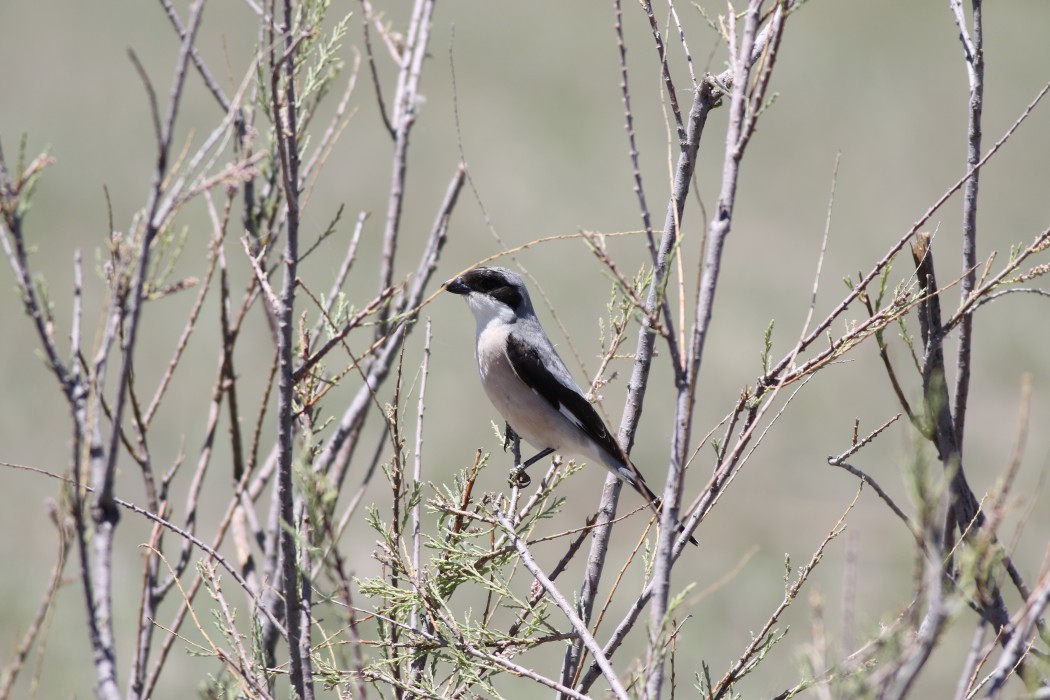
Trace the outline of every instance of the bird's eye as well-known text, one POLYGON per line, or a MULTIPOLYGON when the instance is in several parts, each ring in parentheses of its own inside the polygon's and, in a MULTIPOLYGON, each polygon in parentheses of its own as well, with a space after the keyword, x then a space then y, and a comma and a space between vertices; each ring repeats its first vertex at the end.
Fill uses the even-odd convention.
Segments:
POLYGON ((479 268, 467 274, 467 282, 473 291, 489 296, 514 310, 518 310, 523 301, 522 293, 518 286, 510 282, 501 272, 491 269, 479 268))
POLYGON ((472 275, 471 286, 477 291, 484 293, 490 293, 497 289, 506 285, 506 281, 501 274, 486 270, 484 271, 479 271, 472 275))

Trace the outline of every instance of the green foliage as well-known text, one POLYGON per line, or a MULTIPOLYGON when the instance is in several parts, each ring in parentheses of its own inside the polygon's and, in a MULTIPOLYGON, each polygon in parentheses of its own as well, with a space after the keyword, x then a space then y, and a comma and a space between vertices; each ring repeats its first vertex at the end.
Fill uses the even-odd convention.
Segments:
MULTIPOLYGON (((316 681, 344 696, 358 691, 352 686, 365 680, 383 697, 502 697, 508 676, 521 674, 532 651, 553 644, 554 652, 586 635, 567 624, 566 616, 551 602, 552 595, 525 573, 516 538, 523 541, 546 572, 583 567, 581 552, 586 551, 587 532, 550 533, 554 516, 567 509, 563 482, 580 468, 576 463, 554 464, 534 489, 512 488, 509 493, 482 492, 480 477, 488 467, 489 456, 479 454, 476 464, 457 472, 449 483, 428 483, 412 477, 404 423, 403 367, 398 365, 393 399, 381 379, 363 386, 368 409, 350 429, 360 431, 369 415, 368 430, 381 432, 380 444, 371 463, 357 443, 342 443, 353 454, 353 467, 366 466, 360 492, 348 497, 342 468, 331 467, 340 457, 321 463, 339 413, 322 409, 321 397, 348 377, 343 390, 374 368, 378 353, 367 351, 358 357, 349 348, 361 348, 347 343, 338 373, 318 361, 294 379, 295 395, 284 402, 287 385, 281 383, 281 429, 294 423, 293 453, 294 519, 270 522, 256 511, 266 512, 265 494, 290 492, 274 486, 272 463, 264 465, 257 457, 266 451, 265 434, 274 424, 272 397, 277 369, 258 385, 243 380, 251 375, 243 355, 258 352, 258 346, 233 348, 243 318, 273 330, 275 305, 260 288, 274 282, 285 261, 276 254, 275 244, 290 233, 292 191, 303 195, 303 209, 334 139, 361 101, 348 99, 335 108, 335 116, 319 145, 316 121, 333 111, 326 104, 343 70, 350 15, 330 19, 332 0, 303 0, 294 4, 295 14, 285 35, 284 18, 264 17, 258 30, 261 44, 250 59, 256 80, 249 75, 239 93, 230 99, 229 112, 195 156, 187 152, 161 159, 150 203, 118 232, 110 216, 107 236, 96 255, 104 309, 96 326, 113 331, 102 350, 90 354, 77 344, 68 365, 87 381, 60 378, 83 415, 74 411, 74 440, 70 461, 78 479, 108 462, 125 470, 118 490, 125 497, 129 492, 123 482, 131 464, 144 475, 155 525, 163 518, 173 533, 151 540, 146 565, 159 568, 160 556, 179 547, 181 562, 172 566, 169 582, 152 588, 135 602, 145 610, 155 599, 167 606, 183 605, 177 595, 164 599, 167 591, 180 590, 184 583, 201 584, 209 595, 185 595, 186 606, 197 630, 209 643, 194 646, 188 652, 216 669, 197 691, 201 698, 232 698, 252 695, 252 685, 272 691, 287 670, 288 645, 282 646, 278 629, 286 620, 281 619, 280 586, 275 584, 279 550, 295 555, 283 560, 296 563, 299 575, 291 593, 308 605, 310 645, 306 661, 316 681), (178 276, 186 263, 186 251, 203 250, 196 242, 207 239, 209 276, 222 254, 220 296, 223 337, 218 346, 224 370, 203 402, 208 409, 206 446, 201 450, 200 465, 192 478, 174 477, 185 456, 180 452, 171 470, 152 472, 165 458, 158 434, 170 427, 164 425, 151 435, 141 405, 152 395, 156 378, 141 362, 139 376, 133 370, 135 333, 125 333, 130 326, 127 301, 140 274, 145 281, 141 291, 148 302, 192 285, 197 280, 178 276), (236 477, 236 490, 224 494, 229 499, 228 517, 213 539, 197 533, 197 498, 206 479, 209 489, 220 480, 205 472, 212 454, 226 454, 226 446, 217 444, 225 428, 235 438, 233 452, 242 452, 240 423, 251 416, 250 402, 260 395, 245 480, 236 477), (278 151, 275 109, 294 113, 298 150, 304 157, 299 182, 284 182, 278 151), (191 217, 176 217, 182 205, 200 195, 226 190, 226 208, 220 232, 208 227, 202 239, 191 217), (224 592, 215 566, 208 562, 217 555, 200 542, 214 540, 223 551, 236 548, 238 559, 229 571, 252 572, 240 583, 244 588, 239 609, 224 592), (376 494, 362 495, 372 473, 382 473, 387 479, 379 497, 381 503, 366 506, 364 540, 376 539, 374 545, 362 543, 360 527, 351 546, 359 550, 345 555, 340 549, 341 527, 361 522, 356 508, 376 494), (372 549, 369 573, 354 578, 351 573, 360 570, 361 548, 372 549), (185 515, 175 507, 184 480, 191 485, 185 515), (245 260, 233 238, 242 235, 252 261, 245 260), (290 551, 274 543, 282 533, 292 533, 290 551), (216 163, 232 157, 238 166, 215 173, 216 163), (113 400, 118 391, 128 391, 130 410, 113 400), (337 505, 342 491, 347 507, 344 521, 337 518, 337 505), (239 531, 235 546, 224 540, 227 526, 239 531), (230 279, 246 278, 245 287, 231 291, 230 279), (563 545, 570 541, 578 548, 567 554, 563 545), (96 461, 85 469, 82 459, 96 461)), ((910 497, 908 513, 894 508, 894 514, 914 528, 916 572, 943 574, 948 624, 981 605, 998 581, 1004 581, 1007 550, 996 540, 1009 478, 993 497, 980 503, 990 525, 959 524, 967 528, 948 555, 934 546, 946 538, 943 532, 950 485, 961 466, 957 457, 943 459, 944 464, 928 455, 926 442, 936 434, 933 417, 947 408, 940 397, 947 395, 944 371, 927 368, 926 350, 910 334, 906 319, 913 313, 921 295, 908 269, 896 283, 888 263, 876 263, 877 288, 863 281, 869 274, 843 280, 851 293, 816 336, 789 359, 805 368, 797 376, 774 375, 773 321, 765 328, 760 354, 763 377, 755 390, 745 387, 719 428, 723 439, 711 439, 719 469, 705 491, 692 494, 707 508, 731 500, 726 489, 777 419, 765 413, 771 386, 787 386, 857 350, 873 335, 886 358, 885 329, 896 322, 919 376, 935 389, 914 423, 923 440, 905 459, 903 478, 910 497)), ((863 652, 836 659, 826 644, 815 644, 805 661, 802 681, 779 697, 791 697, 818 684, 833 697, 875 697, 881 691, 878 681, 888 678, 914 653, 922 602, 930 597, 928 580, 942 583, 936 576, 915 576, 915 589, 904 596, 921 602, 907 607, 877 630, 867 630, 863 652)), ((36 252, 20 229, 43 169, 51 162, 45 153, 27 162, 24 136, 19 147, 16 167, 1 174, 0 209, 5 220, 4 241, 17 247, 8 251, 25 308, 38 327, 52 369, 60 369, 68 345, 65 329, 56 330, 52 302, 44 279, 23 261, 36 252)), ((648 261, 631 274, 630 267, 609 257, 601 232, 584 236, 612 281, 604 317, 598 320, 603 359, 595 382, 596 391, 615 373, 610 364, 625 357, 620 349, 636 321, 665 334, 671 319, 663 319, 664 308, 648 314, 644 309, 655 268, 648 261)), ((314 280, 297 279, 295 309, 298 321, 295 358, 319 359, 318 338, 343 339, 362 308, 390 310, 385 325, 391 329, 414 322, 415 309, 397 311, 389 296, 355 304, 336 284, 324 286, 336 290, 314 297, 314 280)), ((764 663, 788 630, 779 616, 796 599, 813 568, 821 561, 823 546, 802 569, 792 569, 790 558, 784 558, 784 599, 760 633, 753 633, 746 650, 726 674, 716 673, 714 682, 707 661, 700 660, 695 687, 703 696, 740 697, 739 681, 764 663)), ((614 664, 629 671, 632 682, 658 671, 656 665, 670 653, 683 654, 677 621, 688 615, 687 601, 695 583, 670 592, 662 619, 650 622, 647 651, 634 659, 619 651, 614 664)), ((363 4, 363 25, 392 59, 394 70, 413 65, 411 58, 422 60, 422 50, 417 55, 409 47, 426 47, 429 16, 415 15, 403 33, 386 16, 404 14, 403 7, 375 12, 363 4)), ((618 606, 641 589, 628 590, 623 581, 651 582, 655 571, 653 537, 648 537, 623 565, 622 575, 611 584, 618 599, 588 623, 600 645, 612 636, 618 606)), ((1015 285, 1050 272, 1050 264, 1020 268, 1020 264, 1050 244, 1046 237, 1026 249, 1019 245, 1010 251, 1010 267, 963 302, 950 323, 998 295, 988 294, 997 287, 1015 285)), ((103 538, 95 528, 112 503, 95 503, 79 481, 76 490, 64 480, 62 516, 75 512, 82 516, 76 536, 94 548, 103 538)), ((660 306, 666 299, 675 303, 673 314, 689 303, 674 296, 693 282, 688 270, 702 270, 705 262, 680 260, 683 276, 665 273, 655 293, 660 306)), ((309 221, 329 222, 299 260, 310 256, 342 232, 344 205, 325 217, 311 210, 309 221)), ((95 601, 112 596, 112 571, 103 568, 101 577, 91 570, 87 553, 81 574, 86 584, 100 583, 96 596, 85 596, 89 613, 95 601)), ((209 81, 203 63, 215 47, 194 48, 194 55, 180 69, 198 89, 198 80, 209 81)), ((726 15, 709 16, 697 5, 706 22, 718 34, 719 47, 728 39, 735 8, 728 6, 726 15)), ((391 94, 382 79, 392 64, 370 65, 380 111, 391 106, 381 102, 391 94)), ((408 73, 401 72, 396 93, 405 98, 395 109, 408 108, 411 122, 423 96, 403 89, 408 73)), ((673 387, 652 384, 647 395, 650 405, 668 399, 667 391, 711 383, 680 382, 673 387)), ((144 646, 160 628, 155 608, 133 636, 144 646)), ((670 259, 703 245, 689 237, 689 246, 679 247, 693 229, 682 229, 682 238, 668 239, 670 259)), ((578 579, 558 582, 565 598, 580 606, 584 594, 575 585, 578 579)), ((769 93, 761 104, 748 103, 748 119, 757 119, 778 97, 769 93)), ((675 414, 686 417, 672 429, 699 428, 701 413, 675 414)), ((1025 655, 1028 667, 1038 671, 1046 665, 1041 649, 1025 655)), ((644 615, 621 623, 639 638, 646 626, 644 615)), ((395 263, 393 252, 381 261, 402 275, 408 268, 403 255, 395 263)), ((392 188, 391 202, 407 211, 418 202, 402 201, 392 190, 405 191, 404 181, 392 188)), ((761 70, 772 69, 776 52, 769 47, 761 54, 761 70)), ((384 242, 404 250, 415 242, 415 238, 396 236, 384 242)), ((404 171, 408 158, 378 165, 384 172, 404 171)), ((719 396, 687 397, 717 411, 719 396)), ((91 621, 104 626, 116 618, 109 610, 91 621)), ((595 588, 610 586, 611 562, 595 588)), ((130 665, 122 648, 117 672, 124 673, 130 665)), ((697 179, 697 196, 702 198, 711 183, 697 179)), ((682 340, 692 331, 687 321, 675 330, 682 340)), ((379 348, 382 341, 366 332, 368 347, 379 348)), ((167 640, 173 644, 184 622, 177 622, 167 640)), ((990 256, 979 282, 990 276, 994 257, 990 256)), ((377 163, 362 163, 366 176, 374 175, 377 163)), ((75 298, 77 323, 88 318, 75 298)), ((672 95, 683 96, 689 92, 683 80, 672 95)), ((666 361, 663 342, 658 338, 657 357, 666 361)), ((950 285, 930 293, 943 299, 950 285)), ((646 425, 646 430, 666 431, 667 426, 646 425)), ((189 337, 197 317, 185 322, 189 337)), ((665 365, 651 375, 657 378, 669 368, 665 365)), ((729 209, 719 209, 719 217, 733 215, 729 209)), ((768 4, 762 22, 773 16, 768 4)), ((164 660, 153 657, 158 673, 164 660)), ((842 529, 831 531, 824 546, 842 529)), ((638 692, 638 684, 628 684, 630 692, 638 692)), ((678 572, 690 565, 680 559, 678 572)), ((671 57, 668 71, 680 60, 671 57)), ((558 672, 542 671, 553 680, 558 672)), ((673 202, 685 205, 677 192, 673 202)), ((898 396, 905 395, 894 379, 898 396)), ((768 584, 777 589, 776 575, 768 584)), ((685 30, 678 28, 685 47, 685 30)))
POLYGON ((176 266, 184 250, 189 234, 189 227, 182 226, 177 233, 170 227, 164 227, 159 231, 153 244, 153 252, 150 258, 150 268, 147 277, 144 293, 149 300, 158 299, 170 291, 182 289, 195 283, 195 280, 186 280, 169 285, 168 281, 174 272, 176 266))
POLYGON ((302 38, 301 51, 297 54, 300 58, 295 71, 300 75, 301 87, 297 93, 298 109, 304 120, 300 128, 304 128, 320 103, 324 100, 332 83, 345 65, 340 53, 351 16, 349 12, 341 18, 327 32, 324 28, 332 0, 309 0, 298 5, 296 27, 302 38))
POLYGON ((771 319, 765 330, 763 337, 763 349, 761 355, 761 364, 763 376, 768 375, 772 368, 772 358, 771 354, 772 348, 772 335, 775 323, 775 319, 771 319))
MULTIPOLYGON (((369 507, 368 522, 379 538, 377 557, 383 566, 384 574, 355 580, 360 593, 372 602, 382 654, 369 659, 364 675, 379 687, 392 684, 425 697, 444 697, 449 687, 470 689, 470 693, 500 697, 490 681, 507 670, 492 657, 509 659, 536 646, 558 641, 550 635, 549 602, 523 590, 516 577, 519 566, 517 552, 496 522, 496 510, 510 513, 510 503, 494 494, 473 495, 477 479, 487 460, 482 458, 476 466, 457 472, 451 484, 412 485, 399 512, 408 512, 419 503, 434 531, 421 534, 425 560, 415 562, 408 530, 385 520, 377 507, 369 507), (453 599, 486 601, 482 611, 454 604, 453 599)), ((552 495, 556 487, 579 468, 572 464, 558 471, 519 514, 518 533, 525 536, 560 510, 565 500, 552 495)), ((398 483, 396 468, 387 464, 386 475, 392 486, 398 483)))
POLYGON ((27 155, 28 133, 22 133, 20 137, 14 179, 15 187, 10 199, 6 196, 2 199, 3 205, 0 209, 5 219, 24 219, 30 210, 34 192, 45 168, 53 162, 47 147, 31 161, 27 164, 27 155))

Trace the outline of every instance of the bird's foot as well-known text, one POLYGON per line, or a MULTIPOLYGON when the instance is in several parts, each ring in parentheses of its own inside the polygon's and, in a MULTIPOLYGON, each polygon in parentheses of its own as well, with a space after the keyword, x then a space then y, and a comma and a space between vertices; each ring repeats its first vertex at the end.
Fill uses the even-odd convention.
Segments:
POLYGON ((521 465, 517 465, 509 471, 508 482, 511 487, 520 489, 527 488, 531 483, 531 477, 527 474, 525 466, 521 465))
POLYGON ((506 452, 518 438, 517 434, 509 423, 505 423, 505 429, 503 445, 503 451, 506 452))
POLYGON ((511 470, 509 474, 509 482, 512 487, 523 488, 527 487, 531 482, 531 478, 526 474, 526 469, 533 464, 554 452, 554 448, 546 448, 521 464, 516 464, 511 470))

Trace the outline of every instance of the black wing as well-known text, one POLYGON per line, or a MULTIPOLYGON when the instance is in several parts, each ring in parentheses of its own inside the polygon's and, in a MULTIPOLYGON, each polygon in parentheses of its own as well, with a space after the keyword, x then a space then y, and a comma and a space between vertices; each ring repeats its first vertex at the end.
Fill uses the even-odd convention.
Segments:
POLYGON ((515 373, 531 388, 605 450, 626 464, 628 463, 619 444, 612 435, 595 409, 574 386, 565 384, 545 363, 535 347, 527 343, 512 332, 508 337, 507 354, 515 373))
MULTIPOLYGON (((572 383, 571 377, 563 367, 558 368, 570 383, 569 386, 543 362, 543 358, 534 346, 524 341, 514 333, 509 333, 507 340, 507 356, 515 373, 531 388, 611 455, 619 459, 624 466, 619 470, 620 476, 635 488, 649 503, 655 512, 659 513, 662 501, 648 486, 616 440, 611 434, 599 414, 572 383)), ((690 535, 690 542, 698 546, 696 538, 690 535)), ((677 523, 679 531, 684 531, 683 524, 677 523)))

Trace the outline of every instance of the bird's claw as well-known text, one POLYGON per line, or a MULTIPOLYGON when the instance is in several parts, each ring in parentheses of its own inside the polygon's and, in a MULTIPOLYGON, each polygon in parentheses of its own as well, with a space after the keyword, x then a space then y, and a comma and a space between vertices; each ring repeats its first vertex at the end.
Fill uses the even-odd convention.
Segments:
POLYGON ((531 484, 531 480, 524 468, 519 466, 512 469, 509 473, 508 478, 508 482, 511 487, 521 489, 526 488, 531 484))
POLYGON ((514 441, 517 437, 517 435, 509 423, 508 421, 505 425, 505 429, 503 445, 503 451, 506 452, 511 446, 514 441))

